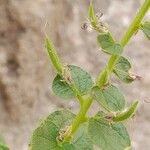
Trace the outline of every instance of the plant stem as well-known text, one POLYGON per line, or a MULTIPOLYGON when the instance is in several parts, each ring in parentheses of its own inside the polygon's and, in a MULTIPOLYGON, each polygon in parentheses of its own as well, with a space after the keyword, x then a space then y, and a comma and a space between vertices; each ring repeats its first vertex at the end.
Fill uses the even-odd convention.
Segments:
POLYGON ((71 85, 70 86, 76 95, 76 97, 79 101, 81 106, 82 106, 84 99, 82 96, 82 95, 75 85, 73 84, 71 85))
MULTIPOLYGON (((144 4, 142 6, 139 10, 136 16, 129 27, 127 31, 122 38, 120 42, 121 46, 124 47, 125 47, 131 38, 136 32, 138 29, 144 17, 149 9, 150 5, 150 0, 145 0, 144 4)), ((104 70, 108 70, 106 71, 110 74, 107 75, 109 78, 111 74, 116 63, 120 57, 119 55, 112 55, 109 60, 107 65, 106 66, 104 70)), ((102 81, 104 77, 100 75, 99 75, 97 83, 102 83, 100 82, 102 81)), ((96 85, 100 86, 98 84, 96 85)), ((107 80, 106 82, 108 82, 107 80)))
MULTIPOLYGON (((139 26, 140 26, 141 22, 144 17, 150 6, 150 0, 145 0, 144 4, 142 6, 137 14, 137 15, 129 27, 127 31, 123 37, 120 43, 123 48, 128 42, 136 31, 137 31, 139 26)), ((91 97, 83 101, 82 105, 81 106, 80 110, 72 124, 71 132, 67 135, 66 136, 65 138, 64 136, 64 141, 70 140, 71 137, 76 131, 80 125, 86 118, 86 114, 90 107, 93 101, 93 98, 91 97)), ((108 64, 107 64, 105 69, 108 70, 109 74, 110 77, 111 72, 112 72, 115 65, 120 56, 116 55, 112 55, 108 62, 108 64)), ((102 76, 98 79, 100 80, 102 79, 103 81, 102 77, 104 78, 102 73, 102 76)))
POLYGON ((64 139, 65 141, 70 140, 70 139, 72 136, 76 131, 82 122, 83 123, 86 119, 86 114, 89 109, 89 108, 91 105, 93 101, 93 99, 94 98, 90 97, 89 98, 84 100, 82 105, 81 106, 80 110, 72 124, 71 133, 67 135, 64 139))
POLYGON ((122 46, 122 47, 126 46, 126 45, 135 32, 137 31, 141 23, 141 22, 143 19, 145 15, 149 9, 150 5, 150 0, 145 0, 144 4, 143 5, 140 9, 135 18, 129 27, 127 31, 124 35, 120 42, 120 43, 122 46))
POLYGON ((85 100, 84 99, 83 105, 82 105, 80 110, 75 120, 74 119, 74 123, 72 125, 72 135, 74 133, 79 126, 81 122, 83 122, 85 120, 85 116, 88 110, 92 103, 93 99, 91 96, 90 98, 89 98, 85 100))

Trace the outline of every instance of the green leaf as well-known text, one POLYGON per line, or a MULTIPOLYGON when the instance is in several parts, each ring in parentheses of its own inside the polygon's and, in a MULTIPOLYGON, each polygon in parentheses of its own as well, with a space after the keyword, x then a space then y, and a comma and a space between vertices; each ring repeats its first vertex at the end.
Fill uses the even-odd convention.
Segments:
POLYGON ((60 149, 61 150, 76 150, 74 146, 74 145, 68 143, 64 143, 58 150, 60 149))
POLYGON ((74 136, 73 140, 69 143, 64 143, 58 142, 58 139, 62 139, 63 141, 63 134, 61 135, 59 134, 64 132, 59 132, 61 131, 71 124, 75 116, 74 114, 67 110, 59 110, 61 111, 57 111, 51 114, 44 120, 38 126, 34 131, 32 136, 30 146, 31 146, 31 150, 80 150, 92 150, 91 142, 90 141, 88 136, 87 135, 87 126, 85 125, 81 125, 81 127, 77 131, 74 136))
POLYGON ((124 150, 126 148, 131 146, 131 144, 129 136, 127 131, 125 127, 120 123, 110 124, 102 119, 96 118, 91 118, 89 121, 88 133, 92 140, 95 145, 99 147, 103 150, 124 150))
POLYGON ((112 55, 112 54, 116 55, 120 55, 122 53, 123 49, 120 44, 116 43, 112 37, 110 33, 106 33, 108 34, 99 34, 97 38, 98 43, 100 47, 101 47, 103 51, 107 53, 112 55))
POLYGON ((134 79, 130 74, 129 72, 131 68, 131 65, 129 61, 125 58, 121 56, 115 66, 113 71, 118 78, 122 81, 126 83, 132 83, 130 82, 134 81, 134 79))
POLYGON ((6 145, 5 141, 0 135, 0 150, 9 150, 9 149, 6 145))
POLYGON ((72 88, 64 81, 63 80, 61 76, 59 75, 57 75, 54 80, 53 83, 52 87, 53 91, 55 94, 56 95, 61 98, 66 99, 74 98, 75 96, 75 94, 72 88))
POLYGON ((141 28, 141 29, 149 40, 150 40, 150 22, 144 22, 146 23, 142 24, 140 28, 141 28))
POLYGON ((75 134, 74 137, 73 142, 72 142, 76 149, 77 150, 93 150, 93 144, 90 138, 89 138, 87 129, 88 125, 87 123, 83 123, 85 124, 81 124, 79 128, 75 134))
POLYGON ((92 89, 92 93, 96 101, 106 109, 110 111, 119 111, 124 109, 125 105, 125 99, 121 92, 120 93, 119 89, 112 85, 110 86, 109 86, 103 89, 101 89, 98 87, 97 86, 92 89))
MULTIPOLYGON (((92 79, 90 75, 85 71, 78 67, 77 66, 69 65, 69 70, 71 75, 71 79, 73 83, 76 88, 81 94, 82 95, 86 95, 91 89, 93 85, 92 79)), ((55 94, 56 95, 60 97, 60 98, 67 99, 75 98, 76 96, 74 89, 73 90, 72 85, 70 85, 66 82, 65 81, 60 75, 57 75, 54 80, 53 83, 52 87, 53 91, 55 94)))
POLYGON ((0 137, 0 144, 5 144, 5 141, 3 137, 1 135, 0 137))
POLYGON ((127 110, 123 112, 119 112, 114 118, 113 116, 113 121, 115 122, 119 122, 124 121, 134 116, 136 111, 138 107, 139 102, 138 101, 134 101, 131 105, 127 110))
MULTIPOLYGON (((73 118, 76 116, 69 111, 67 110, 59 110, 61 111, 57 111, 49 115, 46 119, 42 121, 38 127, 34 130, 31 141, 30 146, 31 146, 31 150, 60 150, 64 149, 60 147, 57 141, 57 137, 59 137, 59 133, 60 129, 64 128, 69 125, 70 125, 73 120, 73 118)), ((70 146, 68 144, 64 146, 70 146)))
POLYGON ((7 146, 3 145, 0 144, 0 150, 9 150, 9 148, 7 146))

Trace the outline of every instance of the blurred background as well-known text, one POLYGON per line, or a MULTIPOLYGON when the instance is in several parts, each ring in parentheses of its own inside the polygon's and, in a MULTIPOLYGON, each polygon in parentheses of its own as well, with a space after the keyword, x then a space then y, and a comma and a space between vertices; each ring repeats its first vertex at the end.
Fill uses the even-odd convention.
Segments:
MULTIPOLYGON (((32 130, 36 125, 40 118, 59 108, 65 107, 77 112, 79 106, 73 101, 64 101, 54 96, 51 90, 51 84, 54 77, 54 70, 48 58, 43 42, 45 33, 51 37, 64 63, 76 64, 88 71, 93 75, 93 80, 98 75, 99 71, 103 68, 107 61, 108 57, 99 50, 96 41, 96 32, 86 32, 81 27, 86 20, 88 4, 88 0, 19 0, 0 0, 0 134, 4 136, 11 150, 27 150, 28 145, 32 130)), ((132 139, 133 150, 150 150, 150 99, 149 95, 150 91, 150 43, 140 30, 139 33, 133 38, 125 49, 124 55, 131 59, 133 66, 133 71, 142 77, 141 81, 136 81, 130 85, 119 84, 119 86, 125 94, 126 99, 130 103, 135 99, 139 99, 141 104, 137 114, 135 118, 126 123, 132 139)), ((95 0, 94 3, 96 11, 100 11, 104 13, 103 19, 107 22, 116 39, 120 38, 127 28, 130 22, 135 15, 136 11, 145 0, 95 0)), ((90 112, 91 114, 100 108, 94 103, 90 112)), ((144 20, 150 20, 150 13, 148 13, 144 20)), ((115 77, 114 81, 117 85, 119 83, 115 77)))

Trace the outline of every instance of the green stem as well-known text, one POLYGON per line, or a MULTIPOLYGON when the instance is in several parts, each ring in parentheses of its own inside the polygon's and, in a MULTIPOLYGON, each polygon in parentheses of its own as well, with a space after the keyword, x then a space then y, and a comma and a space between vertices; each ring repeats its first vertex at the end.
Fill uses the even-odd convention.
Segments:
POLYGON ((140 9, 135 18, 129 27, 127 31, 124 35, 122 39, 121 40, 120 45, 121 43, 122 47, 126 46, 126 45, 135 32, 137 31, 141 23, 141 22, 149 9, 150 5, 150 0, 145 0, 144 4, 143 5, 140 9))
MULTIPOLYGON (((150 6, 150 0, 145 0, 144 4, 143 5, 137 14, 137 15, 133 21, 125 34, 122 39, 120 43, 122 46, 123 47, 127 44, 130 39, 137 30, 143 18, 148 10, 150 6)), ((71 132, 67 135, 65 136, 64 141, 70 140, 70 139, 72 136, 76 131, 79 127, 81 123, 85 121, 86 117, 86 114, 90 107, 93 101, 93 98, 91 97, 87 99, 83 101, 82 100, 82 104, 80 110, 72 124, 71 132)), ((113 70, 115 64, 119 58, 121 56, 112 55, 105 69, 104 68, 104 73, 100 76, 99 80, 102 80, 102 76, 104 78, 105 71, 107 70, 109 72, 109 76, 113 70)))
POLYGON ((66 141, 70 140, 70 139, 72 136, 76 131, 80 125, 80 124, 86 120, 86 114, 89 109, 89 108, 91 105, 93 101, 93 99, 94 98, 90 97, 82 102, 84 103, 82 104, 79 112, 72 124, 71 132, 67 135, 66 136, 64 139, 64 141, 66 141))
MULTIPOLYGON (((132 22, 127 31, 122 38, 120 42, 121 46, 124 47, 125 47, 133 35, 135 34, 139 27, 144 17, 149 9, 150 5, 150 0, 145 0, 144 4, 142 6, 139 10, 135 18, 132 22)), ((116 63, 120 57, 119 55, 112 55, 109 60, 107 65, 106 66, 104 70, 107 70, 108 74, 107 76, 110 77, 111 74, 116 63)), ((101 74, 98 78, 97 84, 98 83, 101 83, 102 82, 104 77, 101 74)), ((108 77, 108 80, 105 82, 107 83, 109 79, 108 77)), ((100 86, 98 84, 96 85, 100 86)))
POLYGON ((74 133, 79 126, 81 122, 83 122, 85 120, 85 116, 88 110, 92 103, 93 99, 91 96, 90 98, 89 98, 85 100, 84 101, 83 105, 82 105, 80 110, 77 116, 72 125, 72 135, 74 133))
POLYGON ((76 95, 76 98, 79 100, 80 104, 81 105, 82 105, 84 100, 81 93, 80 92, 74 84, 70 85, 70 86, 76 95))

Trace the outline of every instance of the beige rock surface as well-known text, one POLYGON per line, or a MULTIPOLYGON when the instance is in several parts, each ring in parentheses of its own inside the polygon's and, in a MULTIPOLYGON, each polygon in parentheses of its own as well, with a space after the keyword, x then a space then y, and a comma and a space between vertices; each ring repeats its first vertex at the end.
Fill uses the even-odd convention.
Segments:
MULTIPOLYGON (((40 118, 55 110, 57 107, 65 107, 70 108, 76 112, 78 109, 76 102, 65 102, 60 100, 53 95, 50 89, 51 82, 54 76, 54 71, 48 59, 43 43, 44 33, 47 33, 53 40, 63 61, 64 62, 78 65, 84 68, 92 74, 95 78, 99 71, 105 65, 107 56, 100 52, 96 42, 96 34, 92 32, 88 33, 82 30, 81 27, 82 23, 86 20, 86 16, 88 4, 87 0, 79 1, 81 0, 38 0, 34 1, 28 0, 0 0, 0 134, 4 135, 11 150, 27 150, 28 143, 32 130, 40 118)), ((125 54, 130 58, 135 72, 143 77, 141 81, 137 81, 130 86, 120 85, 121 89, 125 92, 126 97, 130 103, 133 99, 138 99, 142 102, 136 118, 128 123, 128 127, 133 140, 133 150, 150 150, 150 132, 149 128, 150 124, 150 100, 149 96, 150 84, 150 60, 149 62, 150 54, 149 48, 150 44, 140 31, 132 40, 126 48, 125 54)), ((104 12, 104 19, 109 25, 117 39, 119 39, 129 24, 138 8, 143 2, 143 0, 95 0, 96 10, 104 12)), ((150 13, 145 17, 150 20, 150 13)), ((95 111, 92 109, 91 113, 95 111)), ((96 105, 94 107, 98 109, 96 105)))

